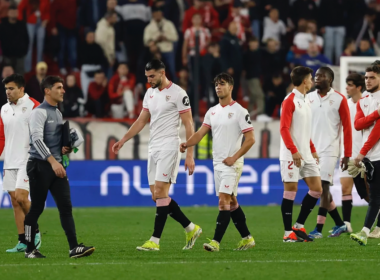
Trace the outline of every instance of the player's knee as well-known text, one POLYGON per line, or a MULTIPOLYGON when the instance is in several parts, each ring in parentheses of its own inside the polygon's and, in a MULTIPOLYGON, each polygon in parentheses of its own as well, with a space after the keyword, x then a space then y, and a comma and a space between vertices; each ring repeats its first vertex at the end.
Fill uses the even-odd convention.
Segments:
POLYGON ((156 201, 154 194, 152 194, 152 199, 155 203, 156 201))
POLYGON ((28 198, 24 196, 20 195, 16 195, 16 200, 18 204, 22 207, 28 203, 28 198))
POLYGON ((352 193, 352 188, 351 188, 348 186, 342 185, 342 195, 351 195, 352 193))

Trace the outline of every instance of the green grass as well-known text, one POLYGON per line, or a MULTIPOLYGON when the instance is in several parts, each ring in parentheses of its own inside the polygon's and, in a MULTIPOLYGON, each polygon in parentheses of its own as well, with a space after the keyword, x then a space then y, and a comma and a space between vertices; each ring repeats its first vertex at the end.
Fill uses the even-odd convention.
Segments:
MULTIPOLYGON (((166 279, 246 279, 368 279, 378 277, 380 260, 378 244, 380 240, 369 240, 368 245, 363 247, 350 240, 346 234, 338 238, 326 238, 328 231, 333 225, 330 217, 323 231, 325 237, 312 243, 282 243, 283 229, 281 215, 279 207, 244 207, 249 227, 256 241, 256 247, 248 251, 233 251, 240 238, 232 222, 222 242, 220 252, 210 253, 203 250, 202 244, 213 236, 218 209, 209 207, 189 208, 183 207, 184 213, 203 228, 203 233, 191 251, 181 251, 185 243, 183 229, 169 217, 161 241, 160 252, 137 252, 134 247, 142 244, 151 236, 155 212, 155 208, 74 208, 74 214, 79 242, 95 246, 96 250, 92 256, 76 260, 68 258, 68 247, 63 230, 61 228, 57 209, 46 209, 39 221, 42 234, 42 242, 41 252, 46 255, 46 259, 25 259, 23 253, 9 254, 4 251, 17 243, 16 229, 12 209, 0 210, 0 280, 35 279, 166 279)), ((354 207, 352 219, 354 230, 361 230, 366 211, 366 207, 354 207)), ((317 212, 315 208, 305 227, 310 231, 314 228, 317 212)), ((298 214, 300 207, 295 207, 294 213, 298 214)))

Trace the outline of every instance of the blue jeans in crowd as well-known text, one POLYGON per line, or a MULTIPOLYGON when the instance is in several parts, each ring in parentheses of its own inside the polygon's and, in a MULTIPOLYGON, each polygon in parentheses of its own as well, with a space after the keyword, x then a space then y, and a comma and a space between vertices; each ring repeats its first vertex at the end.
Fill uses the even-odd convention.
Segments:
POLYGON ((168 67, 168 68, 172 81, 175 82, 177 81, 176 73, 175 68, 175 54, 174 50, 171 52, 163 52, 161 53, 163 58, 165 62, 168 67))
POLYGON ((39 18, 37 22, 38 23, 34 24, 27 23, 27 29, 29 37, 29 45, 27 54, 25 58, 25 71, 26 73, 31 71, 32 67, 32 54, 34 42, 34 38, 36 34, 37 42, 37 63, 41 61, 43 61, 43 53, 44 47, 45 31, 46 33, 45 26, 44 28, 41 24, 41 20, 39 18))
POLYGON ((260 21, 258 20, 253 20, 251 23, 252 34, 260 41, 260 21))
POLYGON ((339 65, 340 57, 343 51, 344 43, 344 42, 346 31, 344 26, 334 27, 330 27, 326 26, 325 28, 324 41, 324 53, 327 58, 333 63, 333 53, 335 56, 335 65, 339 65))
POLYGON ((58 57, 58 60, 59 68, 65 68, 65 55, 67 49, 67 51, 71 70, 77 67, 77 39, 75 29, 68 29, 60 25, 57 25, 59 39, 60 41, 60 49, 58 57))

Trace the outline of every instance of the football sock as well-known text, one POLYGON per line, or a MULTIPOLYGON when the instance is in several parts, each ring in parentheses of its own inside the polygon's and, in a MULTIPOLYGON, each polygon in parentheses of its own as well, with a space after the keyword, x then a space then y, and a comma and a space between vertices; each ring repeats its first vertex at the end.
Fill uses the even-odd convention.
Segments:
MULTIPOLYGON (((341 226, 345 225, 339 214, 339 211, 338 213, 336 206, 333 210, 329 211, 330 216, 332 217, 336 225, 337 226, 341 226)), ((335 207, 335 202, 334 205, 335 207)))
POLYGON ((176 221, 182 225, 182 227, 186 229, 191 223, 190 221, 184 214, 181 210, 179 206, 176 202, 175 200, 171 199, 171 200, 169 204, 169 215, 176 221))
POLYGON ((150 241, 152 241, 158 245, 159 245, 160 238, 154 237, 152 236, 150 239, 150 241))
POLYGON ((343 220, 347 222, 351 222, 351 215, 353 206, 352 203, 352 195, 343 195, 342 198, 342 210, 343 220))
POLYGON ((292 231, 292 216, 293 206, 294 200, 296 196, 296 192, 286 191, 284 191, 283 196, 282 204, 281 205, 281 209, 283 220, 284 227, 285 231, 292 231))
POLYGON ((370 232, 370 228, 366 227, 363 227, 362 231, 366 233, 367 236, 367 238, 370 232))
POLYGON ((230 209, 231 214, 231 218, 236 228, 239 232, 242 238, 244 238, 250 235, 246 222, 246 218, 244 213, 242 209, 238 203, 235 207, 230 209))
POLYGON ((171 198, 169 197, 167 198, 160 198, 156 199, 156 215, 155 220, 154 231, 152 236, 157 238, 161 238, 162 233, 169 213, 169 205, 171 198))
POLYGON ((373 203, 371 200, 370 202, 367 211, 364 227, 371 229, 375 221, 379 211, 379 207, 375 205, 372 205, 376 203, 373 203))
POLYGON ((219 214, 217 218, 217 223, 213 240, 214 240, 220 243, 222 239, 229 224, 231 218, 230 205, 227 205, 223 207, 223 210, 219 209, 219 214))
POLYGON ((326 218, 328 210, 325 208, 320 207, 318 213, 317 219, 317 223, 316 228, 318 232, 322 233, 323 227, 325 223, 326 218))
POLYGON ((300 213, 296 222, 303 225, 311 212, 312 211, 321 195, 321 192, 311 191, 309 189, 309 191, 304 198, 302 202, 301 207, 300 213))
POLYGON ((21 234, 19 234, 18 237, 18 241, 21 243, 26 244, 25 235, 25 233, 21 234))

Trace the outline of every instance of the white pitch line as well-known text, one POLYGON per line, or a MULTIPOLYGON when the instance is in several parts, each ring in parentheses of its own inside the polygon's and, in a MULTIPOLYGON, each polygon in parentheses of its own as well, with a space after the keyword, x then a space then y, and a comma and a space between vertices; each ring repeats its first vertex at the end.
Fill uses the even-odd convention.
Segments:
POLYGON ((93 266, 102 265, 140 265, 155 264, 159 265, 164 264, 209 264, 234 263, 303 263, 326 262, 379 262, 379 259, 322 259, 318 260, 248 260, 232 261, 228 260, 224 261, 199 261, 201 262, 193 261, 186 261, 150 262, 141 263, 121 262, 116 262, 94 263, 53 263, 49 264, 39 263, 31 263, 9 264, 0 264, 0 267, 25 266, 88 266, 95 265, 93 266))

